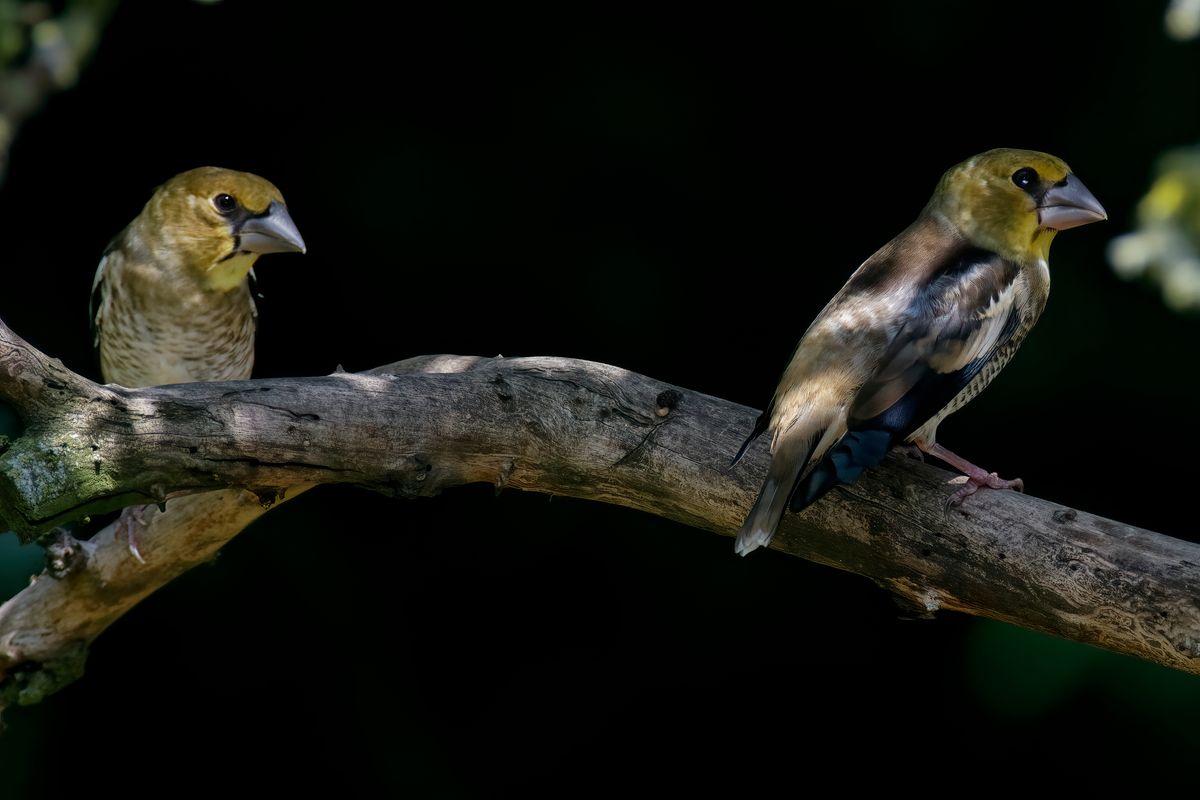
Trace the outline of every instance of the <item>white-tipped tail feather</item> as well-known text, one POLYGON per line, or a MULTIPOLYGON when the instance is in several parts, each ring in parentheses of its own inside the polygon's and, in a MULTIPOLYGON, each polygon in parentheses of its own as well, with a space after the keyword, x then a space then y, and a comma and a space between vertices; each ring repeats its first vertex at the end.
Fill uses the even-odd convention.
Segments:
POLYGON ((735 541, 735 552, 743 556, 769 543, 787 509, 792 491, 801 472, 808 462, 810 449, 807 436, 786 436, 780 438, 777 448, 773 455, 763 486, 735 541))

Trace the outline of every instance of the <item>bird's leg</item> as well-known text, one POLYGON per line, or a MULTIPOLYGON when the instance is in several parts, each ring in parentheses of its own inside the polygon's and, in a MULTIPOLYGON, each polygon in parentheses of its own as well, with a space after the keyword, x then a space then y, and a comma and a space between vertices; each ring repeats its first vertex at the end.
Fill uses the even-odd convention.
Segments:
POLYGON ((138 562, 145 564, 145 560, 140 553, 138 537, 138 531, 148 527, 153 509, 165 512, 167 500, 198 493, 194 490, 183 490, 168 493, 164 496, 162 502, 156 505, 131 506, 124 508, 116 523, 115 537, 124 534, 127 538, 129 551, 138 562))
POLYGON ((958 505, 967 497, 984 487, 995 489, 1014 489, 1022 492, 1025 486, 1020 478, 1010 480, 1002 479, 995 472, 990 473, 936 443, 931 444, 917 438, 914 443, 920 450, 948 464, 964 474, 968 479, 966 483, 952 494, 948 502, 949 505, 958 505))
POLYGON ((146 563, 139 550, 138 531, 147 527, 149 511, 156 506, 146 506, 130 506, 123 509, 115 524, 114 538, 124 535, 127 539, 129 552, 141 565, 146 563))
POLYGON ((924 454, 920 447, 915 444, 909 443, 900 443, 893 446, 892 450, 897 453, 908 458, 924 462, 924 454))

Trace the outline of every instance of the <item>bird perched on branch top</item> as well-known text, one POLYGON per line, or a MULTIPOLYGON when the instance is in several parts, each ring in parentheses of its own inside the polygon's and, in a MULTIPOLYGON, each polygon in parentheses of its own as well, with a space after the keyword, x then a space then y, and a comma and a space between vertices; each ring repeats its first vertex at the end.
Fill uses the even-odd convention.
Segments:
POLYGON ((1021 480, 1005 480, 966 461, 935 442, 938 423, 977 395, 1011 358, 1044 309, 1049 290, 1048 251, 1055 232, 1108 218, 1100 203, 1059 158, 1030 150, 996 149, 971 158, 947 171, 916 221, 862 264, 809 327, 798 345, 769 404, 735 458, 735 464, 758 435, 771 431, 771 460, 763 486, 736 539, 735 550, 743 555, 770 542, 786 509, 802 510, 836 485, 852 483, 865 470, 878 464, 891 446, 906 442, 962 471, 969 480, 950 499, 957 503, 981 487, 1023 489, 1021 480))
MULTIPOLYGON (((179 174, 158 188, 140 213, 108 246, 95 274, 91 307, 94 333, 104 380, 129 387, 200 381, 249 379, 253 367, 256 312, 249 279, 256 259, 264 253, 305 252, 305 244, 289 214, 282 195, 273 184, 253 174, 212 167, 202 167, 179 174)), ((140 559, 133 536, 136 521, 123 515, 134 555, 140 559)))

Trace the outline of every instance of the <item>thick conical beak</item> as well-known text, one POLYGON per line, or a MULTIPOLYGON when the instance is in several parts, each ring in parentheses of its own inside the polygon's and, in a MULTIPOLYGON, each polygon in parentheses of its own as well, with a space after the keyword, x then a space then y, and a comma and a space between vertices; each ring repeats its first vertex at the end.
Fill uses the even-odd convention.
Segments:
POLYGON ((1107 219, 1107 213, 1095 197, 1080 180, 1072 174, 1068 174, 1062 182, 1053 186, 1045 192, 1037 209, 1040 226, 1057 230, 1063 230, 1107 219))
POLYGON ((305 243, 284 205, 273 200, 265 213, 246 219, 238 232, 240 239, 238 251, 247 252, 262 254, 284 252, 306 252, 305 243))

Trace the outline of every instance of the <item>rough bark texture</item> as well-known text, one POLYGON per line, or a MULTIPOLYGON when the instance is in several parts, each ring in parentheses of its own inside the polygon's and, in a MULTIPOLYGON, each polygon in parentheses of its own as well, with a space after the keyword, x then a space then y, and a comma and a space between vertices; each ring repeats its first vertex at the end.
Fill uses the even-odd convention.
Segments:
MULTIPOLYGON (((88 645, 110 625, 148 595, 186 571, 213 558, 221 546, 271 507, 251 492, 238 489, 202 493, 172 499, 163 512, 151 510, 137 538, 146 563, 140 564, 131 555, 125 535, 115 535, 112 524, 87 541, 58 540, 49 548, 64 575, 61 579, 43 573, 27 588, 0 606, 0 677, 0 711, 7 705, 34 703, 81 675, 88 645)), ((310 486, 290 487, 279 502, 295 497, 310 486)))
MULTIPOLYGON (((422 357, 362 374, 338 374, 321 378, 190 385, 132 391, 97 386, 64 369, 3 329, 0 333, 0 396, 21 410, 27 429, 0 457, 0 516, 27 535, 94 509, 147 500, 177 489, 249 486, 269 501, 279 485, 348 481, 402 496, 432 495, 444 487, 477 481, 625 505, 725 535, 735 533, 766 469, 766 442, 756 444, 736 469, 726 466, 757 415, 754 410, 607 365, 557 358, 422 357)), ((952 474, 894 456, 851 487, 835 491, 802 514, 788 516, 771 547, 868 577, 923 610, 950 609, 995 618, 1200 674, 1200 547, 1012 492, 981 492, 956 510, 944 508, 952 474)), ((0 672, 31 661, 27 652, 2 649, 26 628, 69 629, 88 603, 65 584, 56 607, 16 598, 0 610, 0 672), (18 618, 9 611, 14 602, 26 610, 18 618)), ((79 639, 61 638, 57 644, 67 649, 79 639)))

